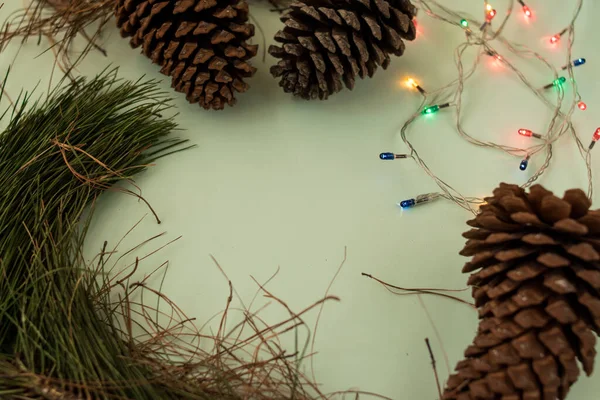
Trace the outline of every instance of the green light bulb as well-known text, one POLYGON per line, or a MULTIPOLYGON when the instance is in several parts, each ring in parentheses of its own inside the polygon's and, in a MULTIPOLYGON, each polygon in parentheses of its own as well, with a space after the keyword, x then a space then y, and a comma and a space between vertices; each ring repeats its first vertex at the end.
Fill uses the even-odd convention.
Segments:
POLYGON ((469 24, 467 20, 466 19, 462 19, 460 22, 461 26, 464 26, 462 27, 467 28, 469 24))
POLYGON ((566 78, 565 77, 561 77, 553 81, 554 86, 560 86, 566 82, 566 78))
POLYGON ((439 105, 435 105, 433 106, 427 107, 423 110, 423 114, 429 115, 430 114, 436 113, 440 109, 439 105))

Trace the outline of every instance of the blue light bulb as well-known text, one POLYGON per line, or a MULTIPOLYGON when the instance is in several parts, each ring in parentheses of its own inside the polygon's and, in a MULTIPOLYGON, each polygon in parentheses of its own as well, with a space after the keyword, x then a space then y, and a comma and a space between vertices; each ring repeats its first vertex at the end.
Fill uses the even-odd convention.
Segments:
POLYGON ((568 64, 562 67, 562 70, 566 70, 570 67, 568 66, 571 65, 574 67, 577 67, 585 64, 586 63, 586 59, 584 58, 577 58, 579 59, 575 59, 570 63, 572 64, 568 64))
POLYGON ((519 168, 521 171, 525 171, 527 169, 528 165, 528 161, 529 160, 525 159, 521 161, 519 168))
POLYGON ((404 159, 408 158, 408 155, 406 154, 396 154, 389 152, 383 152, 385 153, 381 153, 379 157, 380 157, 381 160, 387 160, 404 159))
POLYGON ((405 200, 400 202, 400 206, 403 208, 408 208, 412 207, 416 204, 415 199, 408 199, 410 200, 405 200))

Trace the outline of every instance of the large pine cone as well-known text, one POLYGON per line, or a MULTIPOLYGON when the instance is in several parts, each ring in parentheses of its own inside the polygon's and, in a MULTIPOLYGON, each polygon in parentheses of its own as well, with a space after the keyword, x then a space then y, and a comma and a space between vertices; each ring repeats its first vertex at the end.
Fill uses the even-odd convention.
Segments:
POLYGON ((469 279, 481 321, 474 342, 465 352, 466 359, 457 364, 456 373, 449 378, 443 398, 461 400, 489 399, 508 400, 548 400, 565 399, 571 386, 578 379, 580 363, 587 374, 591 374, 594 364, 596 335, 600 327, 600 210, 590 211, 590 202, 582 190, 568 190, 562 200, 538 185, 533 186, 528 194, 518 186, 502 184, 481 208, 482 212, 468 224, 476 228, 463 234, 468 240, 461 254, 474 257, 464 267, 463 272, 474 272, 469 279))
POLYGON ((291 10, 281 18, 286 27, 275 35, 275 39, 283 46, 271 46, 268 53, 281 60, 270 69, 273 76, 281 77, 280 84, 285 91, 306 99, 324 99, 342 89, 342 80, 347 88, 353 89, 356 77, 372 76, 380 64, 385 70, 390 62, 390 53, 400 57, 406 48, 402 39, 413 40, 416 34, 413 18, 416 13, 416 9, 409 0, 303 0, 292 3, 291 10))
POLYGON ((233 91, 244 92, 250 87, 243 79, 252 76, 256 70, 247 61, 257 54, 257 46, 249 44, 245 41, 254 35, 254 26, 248 23, 248 4, 244 0, 117 0, 115 12, 122 37, 131 37, 130 43, 133 48, 141 46, 145 55, 162 67, 161 72, 172 77, 172 88, 185 94, 190 103, 198 102, 206 109, 223 109, 225 104, 233 105, 236 101, 233 91))

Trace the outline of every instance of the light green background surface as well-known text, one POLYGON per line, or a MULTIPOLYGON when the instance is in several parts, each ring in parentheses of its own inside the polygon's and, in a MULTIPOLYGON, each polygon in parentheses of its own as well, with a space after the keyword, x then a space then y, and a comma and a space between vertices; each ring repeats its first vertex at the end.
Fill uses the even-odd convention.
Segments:
MULTIPOLYGON (((379 162, 380 151, 406 152, 396 131, 422 100, 417 93, 405 90, 397 82, 411 74, 426 88, 436 88, 457 77, 452 54, 465 35, 458 29, 419 14, 419 39, 407 46, 406 54, 372 79, 358 82, 353 92, 345 90, 325 102, 300 102, 283 93, 268 71, 272 58, 254 60, 258 70, 248 93, 239 96, 239 104, 222 112, 206 112, 174 93, 182 137, 190 139, 198 148, 159 161, 159 165, 135 180, 164 223, 157 226, 144 204, 123 194, 109 193, 100 200, 87 243, 87 255, 93 257, 106 239, 113 245, 142 217, 148 215, 120 248, 125 250, 158 233, 167 231, 161 241, 130 256, 128 262, 181 235, 182 239, 144 261, 138 279, 168 259, 170 268, 162 290, 201 324, 224 307, 228 292, 227 283, 208 255, 214 255, 246 303, 258 289, 250 275, 263 282, 280 268, 269 289, 298 311, 322 297, 347 248, 347 261, 331 291, 343 301, 325 306, 316 341, 315 372, 324 392, 354 388, 375 392, 396 399, 436 399, 436 392, 424 338, 431 338, 443 380, 449 374, 443 356, 445 348, 452 369, 475 334, 477 314, 466 306, 439 298, 422 299, 441 338, 441 344, 418 298, 394 296, 360 274, 364 271, 401 286, 463 288, 468 277, 459 273, 465 259, 458 255, 470 214, 447 200, 402 212, 395 202, 438 189, 413 161, 379 162)), ((434 172, 467 196, 485 196, 501 181, 523 184, 543 161, 535 156, 527 172, 518 171, 519 159, 468 144, 455 133, 453 112, 441 112, 432 118, 419 120, 410 130, 411 140, 434 172)), ((481 139, 525 147, 530 139, 517 136, 519 127, 545 132, 551 113, 505 68, 486 58, 466 88, 464 124, 469 133, 481 139)), ((588 64, 575 70, 581 93, 589 108, 587 112, 576 111, 573 121, 585 144, 600 124, 599 29, 600 2, 587 0, 578 24, 573 56, 588 58, 588 64)), ((575 0, 529 0, 537 18, 527 24, 519 11, 508 25, 507 36, 544 53, 556 66, 565 64, 565 43, 552 50, 547 38, 567 25, 576 4, 575 0)), ((157 67, 122 40, 111 24, 104 33, 108 58, 94 52, 79 69, 88 76, 111 64, 121 67, 121 76, 136 79, 143 75, 162 79, 157 67)), ((556 192, 587 185, 585 168, 570 138, 566 136, 555 147, 555 158, 540 182, 556 192)), ((22 88, 31 89, 40 81, 39 93, 46 89, 53 58, 32 41, 20 51, 7 90, 14 99, 22 88)), ((251 11, 264 30, 268 44, 281 23, 266 5, 251 5, 251 11)), ((570 400, 597 400, 600 378, 582 379, 571 392, 570 400)), ((517 64, 541 87, 553 78, 536 64, 517 64)), ((479 15, 481 1, 447 1, 441 3, 479 15)), ((287 315, 274 304, 262 314, 267 321, 276 322, 287 315)), ((17 51, 14 45, 0 55, 0 67, 4 72, 17 51)), ((2 20, 23 3, 9 0, 0 14, 2 20)), ((510 1, 495 0, 494 5, 501 16, 510 1)), ((600 185, 593 199, 600 207, 600 185)), ((469 291, 459 295, 470 301, 469 291)), ((161 87, 170 89, 166 77, 161 87)), ((315 323, 316 312, 306 322, 315 323)))

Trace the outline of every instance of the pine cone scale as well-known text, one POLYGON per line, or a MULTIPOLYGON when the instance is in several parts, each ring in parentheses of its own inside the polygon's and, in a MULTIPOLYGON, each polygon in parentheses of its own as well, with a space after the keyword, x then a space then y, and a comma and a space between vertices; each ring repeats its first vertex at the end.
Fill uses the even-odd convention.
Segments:
POLYGON ((341 90, 345 86, 351 90, 354 86, 356 77, 372 77, 378 67, 387 68, 391 60, 389 54, 402 55, 404 48, 404 40, 414 40, 415 29, 412 20, 415 9, 409 1, 399 0, 361 0, 354 3, 342 1, 320 0, 305 0, 291 4, 291 10, 281 18, 286 27, 275 35, 275 42, 282 43, 282 46, 270 45, 269 54, 282 60, 270 69, 273 76, 280 78, 280 84, 285 90, 305 99, 317 98, 324 99, 341 90), (298 79, 299 74, 307 79, 298 79))
POLYGON ((161 68, 161 73, 171 76, 173 89, 185 94, 189 102, 196 103, 207 109, 223 109, 226 104, 232 105, 237 101, 231 93, 247 91, 248 85, 242 80, 253 75, 256 71, 248 62, 256 53, 256 47, 245 42, 254 35, 254 26, 248 23, 248 4, 243 0, 225 0, 219 3, 215 0, 184 0, 170 1, 144 0, 118 0, 115 10, 118 25, 122 36, 131 38, 130 43, 133 48, 142 46, 142 52, 161 68))
POLYGON ((474 228, 464 234, 468 240, 461 254, 472 257, 462 270, 471 273, 468 284, 473 286, 473 295, 481 319, 475 340, 465 353, 466 359, 457 365, 456 373, 448 380, 443 398, 448 400, 503 399, 564 399, 579 374, 578 360, 587 375, 593 371, 596 339, 600 326, 600 240, 590 227, 600 223, 600 213, 589 210, 591 203, 581 190, 568 191, 562 200, 538 185, 532 187, 529 194, 517 186, 502 184, 481 208, 481 213, 468 224, 474 228))

